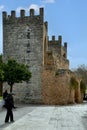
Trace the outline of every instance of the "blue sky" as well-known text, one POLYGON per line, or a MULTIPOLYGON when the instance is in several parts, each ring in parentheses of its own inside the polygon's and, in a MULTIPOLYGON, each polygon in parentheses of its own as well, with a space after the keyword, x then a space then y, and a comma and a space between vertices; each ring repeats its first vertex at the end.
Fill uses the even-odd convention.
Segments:
POLYGON ((11 11, 11 10, 15 10, 17 14, 18 17, 19 15, 19 10, 21 9, 25 9, 26 11, 26 15, 27 15, 30 8, 34 8, 36 11, 37 14, 40 7, 44 7, 44 21, 48 21, 48 34, 51 40, 51 36, 54 35, 55 35, 57 40, 58 36, 58 35, 62 35, 63 39, 63 42, 67 42, 68 44, 68 58, 70 61, 70 68, 76 68, 80 65, 84 64, 87 66, 87 28, 87 0, 0 0, 0 53, 4 52, 3 51, 2 38, 2 11, 7 11, 9 15, 11 11))

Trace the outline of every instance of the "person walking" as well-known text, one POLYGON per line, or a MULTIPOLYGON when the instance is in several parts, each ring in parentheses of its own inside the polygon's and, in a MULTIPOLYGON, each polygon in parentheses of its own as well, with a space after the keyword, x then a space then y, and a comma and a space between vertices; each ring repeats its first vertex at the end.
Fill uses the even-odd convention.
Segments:
POLYGON ((8 92, 6 89, 3 93, 3 107, 5 107, 5 99, 7 98, 8 92))
POLYGON ((5 119, 5 123, 8 123, 10 118, 10 122, 14 122, 13 113, 12 109, 15 108, 14 105, 13 94, 9 93, 11 94, 8 94, 6 99, 5 100, 5 107, 7 110, 6 116, 5 119))
POLYGON ((3 93, 3 98, 5 101, 5 97, 6 98, 8 94, 7 90, 6 89, 3 93))

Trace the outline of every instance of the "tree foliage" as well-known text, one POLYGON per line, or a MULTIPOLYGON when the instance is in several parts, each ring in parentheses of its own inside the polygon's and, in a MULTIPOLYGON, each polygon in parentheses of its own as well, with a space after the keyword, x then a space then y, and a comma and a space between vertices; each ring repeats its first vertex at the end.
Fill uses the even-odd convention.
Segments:
POLYGON ((81 77, 84 83, 87 84, 87 66, 83 65, 80 65, 75 71, 76 74, 81 77))
POLYGON ((70 87, 76 89, 78 87, 78 83, 75 77, 72 76, 70 80, 70 87))
POLYGON ((17 63, 17 61, 13 59, 9 59, 7 63, 3 63, 3 65, 2 69, 4 73, 3 72, 4 79, 3 77, 3 82, 7 82, 8 84, 9 86, 10 84, 10 92, 12 92, 12 90, 14 83, 19 83, 23 81, 29 81, 31 77, 31 73, 25 64, 17 63))
POLYGON ((80 84, 80 88, 82 93, 85 93, 86 88, 86 84, 81 80, 80 84))

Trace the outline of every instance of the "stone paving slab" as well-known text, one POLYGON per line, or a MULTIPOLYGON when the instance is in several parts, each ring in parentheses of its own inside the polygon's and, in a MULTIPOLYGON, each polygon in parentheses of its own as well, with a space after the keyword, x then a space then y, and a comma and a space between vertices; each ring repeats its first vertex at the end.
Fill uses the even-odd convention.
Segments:
POLYGON ((22 118, 12 124, 3 130, 85 130, 83 125, 82 123, 82 119, 81 117, 84 113, 87 108, 87 105, 85 108, 85 106, 77 105, 79 106, 62 106, 64 107, 56 106, 48 106, 46 107, 42 106, 35 109, 31 112, 26 115, 22 118), (82 108, 84 107, 84 111, 82 108))
MULTIPOLYGON (((30 112, 37 108, 37 106, 25 104, 16 104, 14 105, 18 108, 14 109, 13 110, 14 119, 17 123, 17 120, 21 119, 23 117, 29 113, 30 112)), ((3 108, 2 109, 0 112, 0 130, 4 130, 4 129, 12 124, 11 122, 7 123, 4 122, 6 114, 6 110, 7 109, 3 108)))
POLYGON ((3 100, 0 99, 0 112, 2 110, 3 100))

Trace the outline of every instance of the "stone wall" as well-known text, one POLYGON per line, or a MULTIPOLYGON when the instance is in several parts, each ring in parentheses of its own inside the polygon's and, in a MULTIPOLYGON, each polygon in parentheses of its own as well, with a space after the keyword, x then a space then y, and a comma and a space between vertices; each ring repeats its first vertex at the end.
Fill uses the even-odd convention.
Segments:
POLYGON ((20 17, 16 17, 14 11, 11 12, 11 15, 7 15, 7 13, 5 12, 3 12, 3 58, 5 62, 6 60, 7 62, 8 58, 13 58, 17 60, 18 62, 23 63, 28 65, 30 70, 32 74, 32 79, 31 77, 30 82, 20 84, 16 84, 15 88, 14 86, 16 92, 21 93, 16 95, 18 95, 20 100, 22 98, 24 99, 26 96, 26 100, 29 99, 29 102, 40 102, 41 98, 41 77, 43 62, 43 36, 44 30, 43 26, 44 22, 44 13, 43 8, 40 8, 40 12, 39 15, 34 15, 34 10, 30 10, 30 16, 25 16, 25 11, 23 10, 21 10, 21 15, 20 17))
POLYGON ((48 104, 53 104, 51 105, 56 104, 68 104, 69 98, 69 87, 68 83, 69 81, 69 77, 68 73, 62 73, 58 75, 55 75, 55 71, 51 70, 47 70, 43 69, 42 80, 42 97, 43 103, 48 104))
POLYGON ((57 69, 69 69, 69 60, 64 58, 64 57, 54 55, 54 60, 56 68, 57 69))
MULTIPOLYGON (((28 65, 30 70, 32 74, 32 77, 29 82, 25 82, 17 84, 14 84, 13 91, 16 93, 15 100, 30 103, 35 103, 56 104, 65 104, 77 102, 80 102, 82 98, 81 99, 80 87, 77 91, 75 90, 70 90, 69 85, 71 74, 69 70, 69 61, 67 58, 67 43, 64 43, 64 46, 62 46, 62 37, 60 36, 59 35, 58 40, 55 40, 55 36, 52 36, 52 40, 48 40, 48 23, 44 21, 44 12, 43 8, 39 8, 39 15, 34 15, 34 10, 30 8, 30 16, 25 16, 25 11, 23 10, 20 11, 20 17, 16 17, 16 15, 15 11, 11 11, 11 15, 7 15, 7 12, 3 12, 3 59, 5 62, 9 59, 7 58, 12 58, 16 59, 19 63, 23 63, 28 65)), ((9 92, 9 87, 8 85, 4 83, 3 86, 3 91, 7 88, 9 92)))
POLYGON ((48 43, 48 50, 52 51, 54 59, 55 64, 57 69, 69 69, 69 60, 67 58, 67 43, 65 42, 63 47, 62 42, 62 36, 59 36, 57 41, 56 39, 55 41, 55 36, 52 36, 52 40, 49 40, 48 43))
MULTIPOLYGON (((54 70, 43 69, 42 78, 42 100, 44 104, 57 105, 71 104, 75 103, 79 103, 83 102, 82 95, 79 84, 78 85, 77 89, 71 88, 70 87, 70 79, 72 76, 71 72, 69 70, 65 70, 67 71, 61 69, 61 71, 60 69, 58 73, 57 71, 57 75, 54 70)), ((79 80, 78 83, 80 83, 79 80)))

